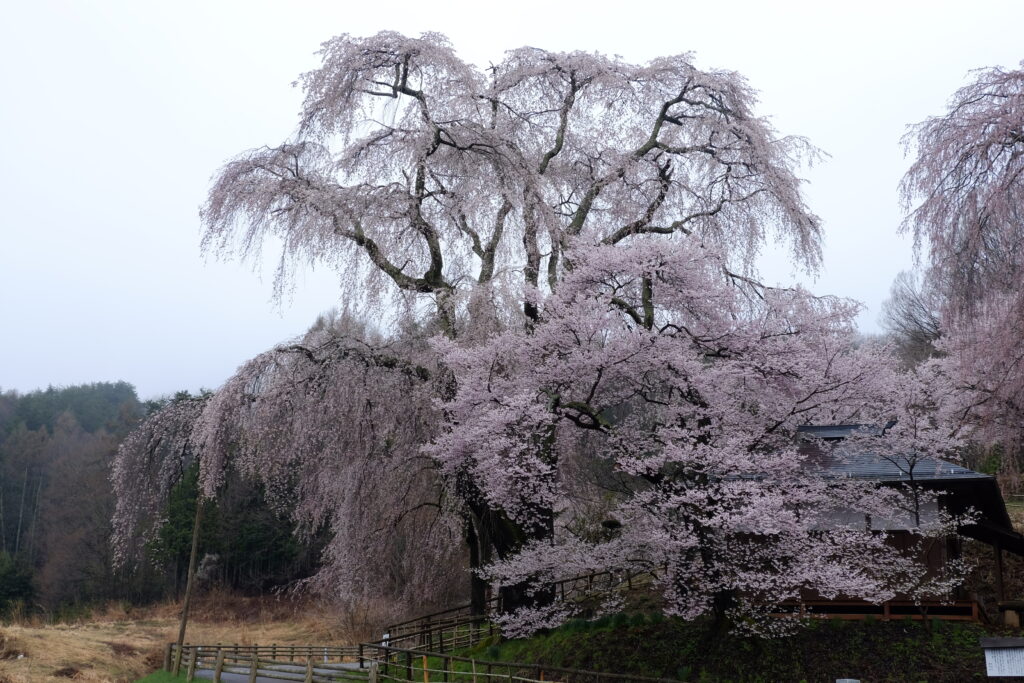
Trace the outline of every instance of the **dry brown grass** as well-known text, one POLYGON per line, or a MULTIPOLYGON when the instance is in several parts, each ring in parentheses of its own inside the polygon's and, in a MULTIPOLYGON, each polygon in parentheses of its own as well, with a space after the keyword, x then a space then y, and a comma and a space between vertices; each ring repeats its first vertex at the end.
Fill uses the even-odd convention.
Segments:
MULTIPOLYGON (((71 680, 93 683, 129 683, 158 668, 162 662, 164 645, 176 638, 179 606, 171 603, 142 609, 114 605, 80 623, 51 625, 29 622, 0 626, 0 683, 62 683, 71 680)), ((211 595, 197 603, 185 638, 191 643, 285 644, 350 644, 365 636, 342 618, 307 602, 211 595)))

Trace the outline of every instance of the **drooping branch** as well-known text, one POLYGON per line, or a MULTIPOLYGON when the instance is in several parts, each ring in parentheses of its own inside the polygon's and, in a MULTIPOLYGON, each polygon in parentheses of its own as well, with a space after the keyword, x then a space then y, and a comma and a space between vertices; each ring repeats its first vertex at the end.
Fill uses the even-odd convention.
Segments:
POLYGON ((887 311, 895 332, 914 353, 909 360, 941 368, 958 384, 965 398, 960 423, 964 431, 986 445, 999 444, 1007 471, 1002 483, 1014 490, 1020 485, 1019 470, 1024 459, 1024 442, 1020 427, 1024 413, 1024 365, 1019 348, 1024 323, 1024 68, 1014 69, 991 68, 974 72, 971 82, 953 94, 947 112, 910 127, 903 143, 915 152, 915 160, 901 182, 901 195, 908 212, 901 229, 912 234, 925 266, 923 285, 930 295, 923 302, 913 295, 914 284, 906 278, 894 284, 892 303, 887 311))

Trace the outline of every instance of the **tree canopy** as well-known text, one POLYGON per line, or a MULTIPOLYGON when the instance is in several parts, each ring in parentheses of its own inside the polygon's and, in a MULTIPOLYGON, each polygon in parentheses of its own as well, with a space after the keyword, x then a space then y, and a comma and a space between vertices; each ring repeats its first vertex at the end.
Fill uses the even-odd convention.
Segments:
POLYGON ((366 39, 342 35, 322 45, 323 66, 299 78, 306 95, 297 131, 285 144, 248 151, 226 165, 216 178, 203 213, 206 249, 257 255, 265 238, 274 234, 285 243, 279 274, 282 284, 295 260, 325 262, 338 268, 351 305, 375 305, 389 292, 430 295, 439 303, 437 316, 448 335, 456 334, 457 312, 471 297, 509 295, 523 302, 528 316, 537 308, 528 289, 554 289, 565 265, 564 253, 574 242, 616 244, 645 235, 692 237, 721 250, 736 268, 747 268, 769 234, 789 243, 796 260, 812 268, 820 262, 820 226, 802 201, 793 165, 814 150, 800 138, 778 137, 765 118, 754 115, 755 93, 738 74, 726 71, 701 71, 683 54, 638 65, 596 54, 550 52, 532 47, 515 50, 486 71, 462 62, 443 36, 429 33, 415 39, 386 31, 366 39))

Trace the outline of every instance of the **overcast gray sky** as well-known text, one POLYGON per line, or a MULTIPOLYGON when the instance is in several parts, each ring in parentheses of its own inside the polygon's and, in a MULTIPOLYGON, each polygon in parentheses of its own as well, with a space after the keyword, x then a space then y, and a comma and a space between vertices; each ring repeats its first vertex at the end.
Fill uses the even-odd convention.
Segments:
MULTIPOLYGON (((320 312, 337 304, 338 291, 329 271, 314 271, 301 278, 290 301, 274 305, 269 262, 260 272, 245 264, 206 262, 199 253, 198 211, 212 173, 228 158, 250 147, 279 143, 293 131, 301 95, 290 82, 318 64, 314 53, 322 41, 340 33, 363 35, 389 28, 413 35, 429 29, 447 34, 464 59, 482 65, 501 59, 503 51, 527 44, 548 49, 600 51, 640 62, 661 55, 694 50, 699 67, 739 70, 761 93, 761 113, 771 115, 780 133, 804 135, 832 156, 806 174, 808 204, 825 220, 825 270, 810 286, 817 292, 850 296, 867 304, 860 321, 863 331, 878 331, 878 310, 896 273, 912 265, 911 244, 895 234, 900 220, 896 186, 907 164, 898 142, 907 124, 941 112, 947 99, 973 68, 998 65, 1014 69, 1024 57, 1024 3, 1016 1, 758 2, 521 2, 233 2, 178 0, 174 2, 34 0, 6 5, 0 27, 0 202, 0 389, 28 390, 93 381, 129 380, 143 397, 220 385, 242 361, 304 330, 320 312)), ((784 262, 768 257, 762 270, 767 280, 785 282, 794 276, 784 262)))

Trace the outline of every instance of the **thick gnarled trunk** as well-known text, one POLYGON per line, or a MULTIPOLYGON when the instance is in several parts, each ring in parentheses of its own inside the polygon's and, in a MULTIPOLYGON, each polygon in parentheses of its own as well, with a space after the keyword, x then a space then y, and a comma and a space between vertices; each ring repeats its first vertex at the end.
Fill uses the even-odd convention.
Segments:
MULTIPOLYGON (((470 545, 471 565, 475 556, 480 563, 479 567, 486 567, 492 559, 503 560, 512 558, 527 542, 551 540, 553 534, 554 513, 549 509, 538 509, 535 513, 540 521, 531 525, 522 525, 512 520, 502 511, 493 509, 485 503, 477 502, 471 506, 474 532, 466 535, 470 545), (478 548, 473 548, 474 540, 478 548)), ((533 577, 527 577, 517 582, 499 586, 497 612, 503 614, 509 614, 526 607, 540 607, 552 604, 555 597, 554 589, 543 585, 533 577)), ((487 583, 474 573, 471 584, 473 614, 486 613, 485 594, 487 583)))

